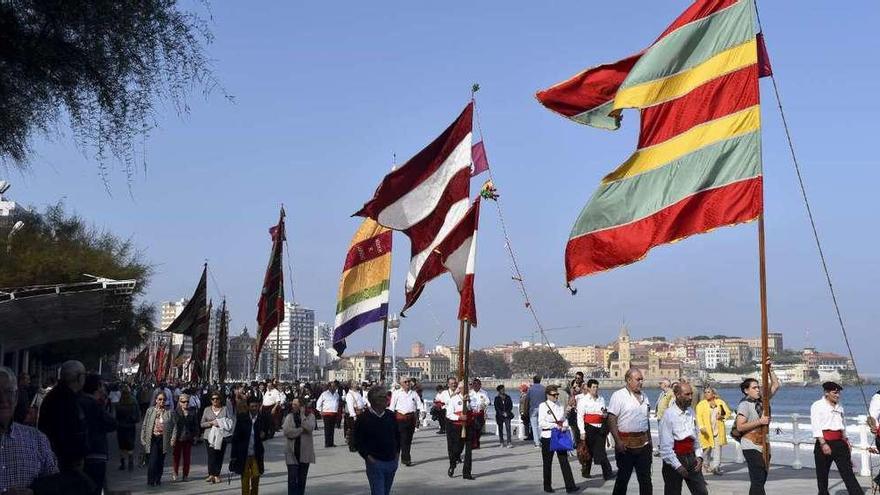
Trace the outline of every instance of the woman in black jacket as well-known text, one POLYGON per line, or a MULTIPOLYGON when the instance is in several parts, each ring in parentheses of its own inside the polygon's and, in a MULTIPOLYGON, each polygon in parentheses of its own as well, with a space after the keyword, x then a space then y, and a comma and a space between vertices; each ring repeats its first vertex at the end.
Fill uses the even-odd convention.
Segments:
POLYGON ((182 460, 183 468, 182 480, 186 482, 190 470, 192 445, 199 432, 200 427, 197 413, 189 408, 190 395, 186 394, 181 394, 178 400, 178 404, 173 413, 173 419, 176 429, 175 441, 173 447, 173 464, 172 481, 178 480, 179 467, 182 460))
POLYGON ((498 433, 500 441, 502 447, 512 448, 511 423, 513 415, 513 405, 511 397, 505 393, 504 385, 498 385, 496 389, 498 393, 494 400, 494 405, 496 416, 496 423, 498 426, 498 433), (505 445, 505 430, 507 437, 507 442, 505 445))

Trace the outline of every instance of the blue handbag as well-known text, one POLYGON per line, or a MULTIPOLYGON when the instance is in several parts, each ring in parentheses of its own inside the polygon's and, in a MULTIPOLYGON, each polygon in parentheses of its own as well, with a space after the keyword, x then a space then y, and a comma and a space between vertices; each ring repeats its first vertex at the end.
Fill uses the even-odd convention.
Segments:
POLYGON ((567 452, 575 449, 573 437, 570 430, 565 431, 558 429, 554 429, 551 431, 550 446, 550 450, 554 452, 567 452))
MULTIPOLYGON (((573 437, 570 430, 566 430, 564 431, 558 428, 552 428, 549 446, 549 450, 555 452, 567 452, 575 449, 573 437)), ((558 423, 558 419, 550 408, 548 403, 548 411, 558 423)))

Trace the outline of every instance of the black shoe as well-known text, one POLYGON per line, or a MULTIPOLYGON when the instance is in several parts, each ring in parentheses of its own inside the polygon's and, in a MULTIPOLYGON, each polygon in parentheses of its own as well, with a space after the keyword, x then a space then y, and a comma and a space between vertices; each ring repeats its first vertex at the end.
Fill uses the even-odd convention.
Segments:
POLYGON ((452 478, 454 475, 455 470, 455 466, 453 465, 454 466, 450 466, 447 472, 448 476, 448 477, 452 478))
POLYGON ((123 471, 127 468, 125 466, 125 462, 126 461, 122 460, 120 466, 119 465, 118 470, 123 471))
POLYGON ((611 480, 616 478, 616 473, 612 471, 606 474, 603 474, 603 477, 605 481, 611 480))
POLYGON ((544 486, 544 492, 550 493, 554 493, 554 489, 552 487, 548 486, 544 486))
POLYGON ((576 485, 571 487, 566 487, 566 492, 569 493, 574 493, 579 491, 581 489, 576 485))
POLYGON ((589 470, 585 467, 581 469, 581 471, 582 477, 586 479, 591 479, 592 477, 589 470))
POLYGON ((408 467, 413 465, 414 464, 410 461, 404 461, 403 464, 408 467))
POLYGON ((438 430, 435 434, 442 435, 446 433, 445 430, 438 430))
POLYGON ((468 475, 463 475, 463 479, 470 480, 475 480, 475 478, 470 474, 466 474, 468 475))

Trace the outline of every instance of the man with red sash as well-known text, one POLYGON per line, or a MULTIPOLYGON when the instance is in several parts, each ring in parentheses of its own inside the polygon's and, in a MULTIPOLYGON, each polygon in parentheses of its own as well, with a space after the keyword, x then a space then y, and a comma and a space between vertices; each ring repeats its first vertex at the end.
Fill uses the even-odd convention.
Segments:
POLYGON ((389 408, 395 413, 395 418, 397 422, 400 439, 401 453, 401 460, 404 465, 411 466, 411 446, 419 411, 419 407, 420 401, 416 392, 411 389, 411 382, 407 377, 400 382, 402 388, 393 392, 389 408))
POLYGON ((691 495, 708 495, 707 484, 702 473, 703 453, 699 440, 700 431, 696 423, 694 411, 691 407, 693 399, 693 388, 688 382, 682 381, 673 387, 674 400, 664 412, 659 424, 659 453, 663 462, 662 473, 665 495, 680 495, 682 491, 682 484, 686 483, 691 495))
POLYGON ((473 406, 471 412, 474 424, 474 433, 472 437, 472 449, 480 449, 480 440, 486 421, 485 417, 486 409, 490 403, 488 394, 482 388, 481 380, 475 378, 472 382, 470 395, 473 406))
POLYGON ((472 417, 469 411, 473 405, 471 401, 473 395, 468 393, 466 383, 459 383, 446 403, 446 409, 447 427, 446 431, 448 446, 449 463, 448 476, 452 478, 462 453, 464 453, 463 462, 463 479, 473 480, 472 471, 472 450, 471 439, 474 431, 472 417), (462 432, 463 428, 465 433, 463 438, 462 432))
POLYGON ((585 456, 578 455, 581 462, 581 470, 583 478, 591 478, 591 467, 594 463, 601 466, 604 480, 611 480, 614 476, 611 466, 606 453, 606 441, 608 433, 606 425, 607 413, 604 397, 599 395, 599 382, 594 379, 590 379, 581 387, 582 393, 576 396, 577 425, 580 431, 580 439, 578 449, 579 454, 585 450, 589 454, 585 456))
POLYGON ((828 479, 831 463, 835 463, 847 489, 848 495, 860 495, 865 494, 855 477, 851 457, 851 449, 846 434, 844 408, 839 402, 842 388, 838 383, 828 381, 823 384, 824 397, 813 403, 810 412, 812 433, 816 440, 814 452, 818 490, 818 495, 828 495, 828 479))
POLYGON ((329 384, 327 389, 320 395, 316 403, 316 409, 320 414, 322 418, 324 430, 325 447, 329 448, 335 447, 334 438, 335 430, 339 415, 341 404, 340 398, 337 389, 337 383, 334 381, 329 384))

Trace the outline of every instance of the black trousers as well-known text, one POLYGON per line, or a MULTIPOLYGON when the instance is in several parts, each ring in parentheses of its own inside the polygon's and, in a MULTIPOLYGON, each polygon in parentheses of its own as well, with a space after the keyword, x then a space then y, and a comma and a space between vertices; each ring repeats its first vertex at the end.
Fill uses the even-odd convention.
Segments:
POLYGON ((533 438, 531 428, 530 416, 527 414, 521 414, 522 426, 524 430, 526 440, 532 440, 533 438))
MULTIPOLYGON (((875 437, 875 444, 878 450, 880 450, 880 436, 875 437)), ((879 471, 876 477, 875 475, 874 482, 879 485, 880 485, 880 473, 879 471)))
POLYGON ((459 459, 464 451, 463 468, 463 475, 468 476, 472 474, 472 446, 471 442, 474 429, 472 425, 468 425, 466 429, 466 438, 461 438, 462 429, 462 425, 457 425, 450 421, 447 421, 447 427, 446 431, 448 452, 450 464, 450 468, 454 468, 458 463, 459 459))
POLYGON ((502 446, 505 445, 505 432, 507 437, 507 444, 512 443, 511 424, 511 418, 503 418, 496 415, 496 423, 498 426, 498 435, 502 446))
POLYGON ((328 416, 322 416, 323 423, 324 429, 324 443, 325 447, 331 447, 335 446, 334 442, 335 426, 336 428, 337 416, 335 415, 330 415, 328 416))
POLYGON ((353 435, 356 419, 357 418, 349 415, 345 415, 344 420, 344 436, 347 444, 351 452, 355 452, 356 448, 353 435))
POLYGON ((706 482, 701 469, 696 469, 696 465, 697 459, 694 453, 684 455, 677 455, 678 459, 687 470, 689 474, 688 478, 683 478, 679 472, 664 462, 662 468, 662 475, 664 482, 664 495, 681 495, 683 482, 687 485, 689 490, 692 495, 708 495, 708 490, 706 482))
POLYGON ((860 495, 865 493, 856 479, 851 459, 851 451, 849 445, 843 440, 832 440, 825 442, 831 447, 831 455, 826 455, 821 451, 821 446, 817 440, 814 447, 814 456, 816 471, 818 490, 818 495, 829 495, 828 487, 829 481, 828 482, 829 473, 832 462, 836 464, 841 477, 847 489, 849 495, 860 495))
POLYGON ((446 426, 448 422, 445 415, 446 414, 446 410, 441 408, 440 412, 440 416, 438 418, 439 429, 438 434, 441 433, 445 433, 446 431, 446 426))
POLYGON ((91 493, 94 495, 102 495, 105 483, 107 462, 103 461, 98 461, 86 460, 84 463, 83 472, 91 479, 94 484, 94 489, 91 493))
POLYGON ((407 420, 398 420, 397 423, 401 446, 401 462, 408 465, 411 461, 411 448, 415 427, 415 421, 414 416, 407 416, 407 420))
POLYGON ((480 449, 480 439, 486 422, 485 418, 485 414, 481 415, 474 415, 473 423, 473 427, 472 444, 472 448, 476 449, 480 449))
POLYGON ((635 469, 639 485, 639 495, 651 495, 653 491, 651 475, 652 451, 650 444, 637 449, 626 449, 623 453, 619 452, 615 452, 615 457, 618 469, 618 472, 613 492, 613 495, 625 495, 628 493, 627 488, 632 474, 635 469))
POLYGON ((582 467, 586 474, 590 473, 592 464, 601 465, 603 476, 607 478, 611 475, 612 469, 606 453, 606 448, 607 430, 604 426, 600 428, 585 423, 586 434, 585 435, 586 444, 592 459, 592 463, 582 467))
POLYGON ((148 484, 156 484, 160 483, 163 472, 165 455, 163 451, 163 437, 159 435, 151 438, 147 477, 148 484))
POLYGON ((543 477, 543 483, 545 490, 552 489, 552 462, 554 454, 556 454, 561 470, 566 489, 575 489, 575 484, 570 465, 567 451, 554 452, 550 450, 550 438, 541 438, 540 441, 542 457, 543 477))
POLYGON ((768 471, 765 465, 762 452, 754 449, 743 449, 743 454, 748 468, 750 483, 749 495, 767 495, 764 488, 767 479, 768 471))
POLYGON ((297 464, 287 464, 288 478, 288 495, 304 495, 307 476, 310 464, 308 463, 301 463, 297 464))
POLYGON ((220 476, 224 459, 226 447, 228 442, 225 439, 221 444, 221 449, 218 450, 213 448, 207 443, 207 458, 208 476, 220 476))
POLYGON ((570 410, 567 416, 567 422, 573 435, 574 443, 576 445, 580 442, 581 436, 577 421, 577 414, 576 409, 572 408, 574 409, 570 410))

